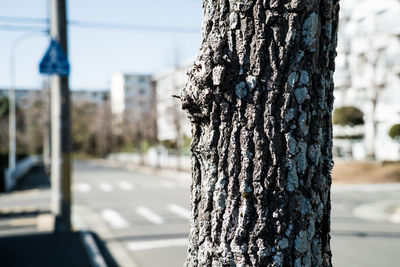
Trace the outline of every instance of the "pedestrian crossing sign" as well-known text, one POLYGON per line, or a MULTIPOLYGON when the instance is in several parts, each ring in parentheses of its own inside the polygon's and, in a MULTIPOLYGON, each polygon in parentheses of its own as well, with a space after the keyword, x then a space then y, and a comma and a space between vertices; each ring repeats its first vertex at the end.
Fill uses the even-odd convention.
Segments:
POLYGON ((42 74, 56 74, 62 76, 68 76, 70 71, 70 66, 66 54, 59 43, 56 40, 52 39, 50 43, 49 47, 46 52, 39 65, 39 72, 42 74))

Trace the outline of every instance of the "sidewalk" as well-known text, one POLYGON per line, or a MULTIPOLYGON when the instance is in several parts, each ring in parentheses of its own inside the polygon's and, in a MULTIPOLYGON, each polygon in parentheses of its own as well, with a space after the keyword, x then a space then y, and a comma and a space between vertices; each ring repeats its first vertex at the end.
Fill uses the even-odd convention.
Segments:
POLYGON ((8 193, 0 193, 0 266, 15 267, 83 267, 94 266, 99 267, 114 266, 118 266, 101 239, 95 233, 84 231, 74 231, 70 233, 62 234, 53 234, 53 227, 54 219, 50 211, 50 194, 49 190, 50 184, 49 179, 45 173, 43 168, 39 167, 33 169, 19 182, 15 191, 8 193))
POLYGON ((0 261, 2 266, 14 267, 15 266, 39 266, 43 267, 48 266, 66 267, 77 266, 91 266, 91 261, 86 251, 78 232, 76 233, 58 235, 51 233, 33 233, 29 235, 17 236, 11 236, 0 238, 0 261))

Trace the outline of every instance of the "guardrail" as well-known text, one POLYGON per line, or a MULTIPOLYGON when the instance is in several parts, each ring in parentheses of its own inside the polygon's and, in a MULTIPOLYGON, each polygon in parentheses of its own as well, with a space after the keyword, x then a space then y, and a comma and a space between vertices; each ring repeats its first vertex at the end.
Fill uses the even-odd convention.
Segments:
POLYGON ((40 165, 38 164, 43 164, 43 157, 40 155, 32 155, 34 156, 29 156, 18 162, 17 162, 15 170, 13 171, 7 168, 5 169, 4 174, 4 179, 5 191, 8 192, 12 191, 15 187, 19 179, 29 172, 29 170, 36 166, 40 165))

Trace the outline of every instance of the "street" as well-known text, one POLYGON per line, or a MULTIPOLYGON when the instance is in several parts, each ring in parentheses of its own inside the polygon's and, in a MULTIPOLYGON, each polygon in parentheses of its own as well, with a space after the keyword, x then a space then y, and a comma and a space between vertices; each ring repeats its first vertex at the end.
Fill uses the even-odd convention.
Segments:
POLYGON ((106 167, 91 163, 79 162, 74 165, 74 184, 73 189, 75 197, 75 204, 73 208, 74 215, 73 222, 80 227, 86 227, 95 232, 107 243, 111 252, 120 264, 128 266, 182 266, 185 256, 188 231, 189 201, 189 194, 190 180, 169 179, 131 172, 123 169, 106 167))
MULTIPOLYGON (((97 233, 106 244, 116 261, 122 266, 150 267, 155 266, 182 266, 185 259, 188 229, 190 177, 184 178, 169 178, 136 172, 122 168, 108 166, 90 161, 80 161, 74 163, 74 189, 73 222, 75 229, 87 229, 97 233)), ((333 265, 341 267, 356 266, 366 267, 371 266, 399 266, 400 258, 400 222, 398 216, 400 201, 400 184, 379 184, 377 185, 334 185, 332 189, 332 242, 333 265)), ((0 202, 3 209, 33 209, 37 211, 49 209, 50 197, 48 189, 41 189, 0 196, 0 202)), ((23 233, 24 227, 16 227, 15 233, 23 233)), ((0 236, 3 234, 0 227, 0 236)))

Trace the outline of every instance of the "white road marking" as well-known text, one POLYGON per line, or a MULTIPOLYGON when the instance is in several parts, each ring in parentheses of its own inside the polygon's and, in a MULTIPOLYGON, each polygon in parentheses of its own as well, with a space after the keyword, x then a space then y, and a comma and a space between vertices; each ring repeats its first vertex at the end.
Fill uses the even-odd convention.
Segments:
POLYGON ((167 207, 168 210, 173 213, 177 214, 177 215, 186 219, 190 219, 190 211, 178 205, 174 204, 169 204, 167 207))
POLYGON ((168 239, 162 240, 146 241, 142 241, 130 242, 126 244, 128 250, 132 251, 147 250, 161 248, 167 248, 181 246, 185 246, 189 243, 188 242, 187 238, 181 238, 177 239, 168 239))
POLYGON ((100 189, 106 192, 109 192, 113 190, 113 186, 107 183, 100 183, 99 186, 100 189))
POLYGON ((383 222, 391 219, 390 218, 389 210, 394 207, 399 206, 400 202, 399 200, 384 200, 386 201, 382 201, 376 202, 363 204, 355 207, 352 211, 352 214, 357 217, 367 220, 377 222, 383 222))
POLYGON ((113 228, 118 229, 126 228, 129 226, 129 222, 125 219, 117 212, 115 210, 109 209, 103 209, 101 213, 102 218, 110 224, 113 228))
POLYGON ((160 216, 151 210, 145 207, 141 206, 140 206, 136 208, 137 213, 151 222, 155 224, 162 224, 164 223, 164 219, 160 216))
POLYGON ((123 190, 130 191, 131 191, 135 188, 134 187, 131 183, 124 181, 119 181, 118 183, 118 187, 123 190))
POLYGON ((400 224, 400 205, 396 207, 394 211, 389 217, 389 221, 396 224, 400 224))
POLYGON ((77 183, 79 184, 74 184, 74 188, 76 191, 83 192, 90 192, 91 190, 91 185, 90 185, 86 183, 77 183))

